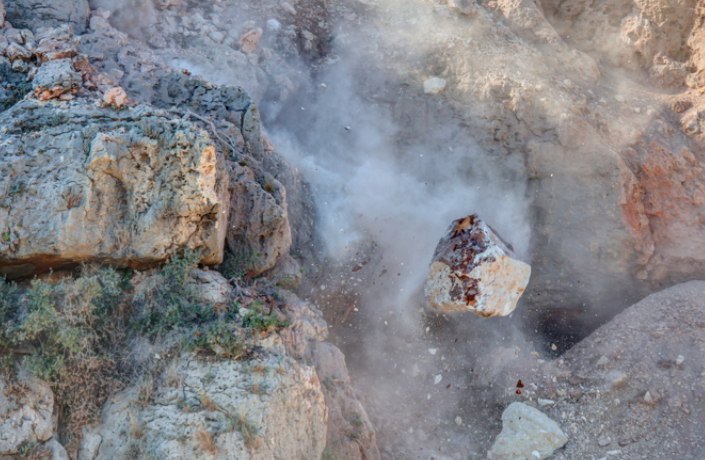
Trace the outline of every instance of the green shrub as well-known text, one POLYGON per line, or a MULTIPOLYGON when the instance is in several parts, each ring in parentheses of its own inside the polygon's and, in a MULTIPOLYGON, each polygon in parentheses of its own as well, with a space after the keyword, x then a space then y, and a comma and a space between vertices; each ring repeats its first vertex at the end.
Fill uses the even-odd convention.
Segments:
POLYGON ((0 350, 5 360, 11 360, 12 348, 26 346, 31 352, 24 358, 23 366, 28 372, 50 383, 65 423, 65 434, 75 438, 78 428, 97 419, 100 409, 108 396, 119 386, 116 357, 124 342, 124 323, 118 310, 124 303, 123 293, 119 288, 120 275, 112 269, 96 271, 85 269, 83 277, 73 280, 63 280, 52 283, 36 280, 32 281, 30 288, 20 297, 17 287, 4 281, 0 285, 0 316, 3 324, 2 339, 4 350, 0 350))
POLYGON ((272 329, 278 330, 287 327, 289 324, 287 320, 282 320, 275 314, 271 314, 265 311, 265 307, 262 306, 260 302, 256 301, 251 306, 249 311, 245 315, 242 322, 242 326, 246 328, 251 328, 262 331, 266 331, 272 329))
POLYGON ((186 282, 189 270, 197 264, 199 257, 197 253, 188 252, 182 257, 172 256, 170 261, 161 269, 161 281, 153 286, 144 298, 135 322, 137 329, 151 337, 162 336, 171 330, 191 324, 212 320, 214 316, 212 308, 208 308, 199 302, 189 288, 186 282))
POLYGON ((184 341, 184 346, 185 350, 198 352, 215 355, 222 358, 237 359, 244 357, 247 351, 247 348, 236 325, 221 318, 209 324, 194 328, 193 330, 184 341))
POLYGON ((243 278, 252 271, 259 257, 259 253, 250 247, 244 247, 235 253, 228 251, 225 254, 223 262, 218 268, 221 273, 227 278, 231 279, 235 278, 236 279, 243 278))

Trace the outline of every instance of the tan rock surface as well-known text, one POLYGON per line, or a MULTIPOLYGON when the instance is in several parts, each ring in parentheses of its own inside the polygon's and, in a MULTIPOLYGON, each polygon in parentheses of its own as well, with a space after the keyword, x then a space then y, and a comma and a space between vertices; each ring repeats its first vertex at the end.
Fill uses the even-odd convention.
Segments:
POLYGON ((173 121, 163 113, 144 106, 120 112, 85 104, 61 105, 27 101, 2 114, 3 120, 14 119, 13 127, 3 133, 0 169, 9 180, 2 185, 2 206, 0 210, 0 271, 10 276, 25 276, 39 271, 87 261, 103 261, 124 266, 137 266, 163 262, 173 253, 187 248, 202 251, 202 263, 218 264, 222 259, 228 213, 228 180, 222 159, 216 152, 208 135, 187 122, 173 121), (23 129, 37 133, 30 137, 21 135, 23 129))

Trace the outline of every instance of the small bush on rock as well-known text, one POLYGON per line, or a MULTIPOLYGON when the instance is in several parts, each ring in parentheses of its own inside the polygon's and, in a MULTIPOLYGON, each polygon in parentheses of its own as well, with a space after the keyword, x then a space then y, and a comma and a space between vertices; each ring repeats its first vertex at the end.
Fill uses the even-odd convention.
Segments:
POLYGON ((85 269, 84 276, 76 280, 63 280, 53 283, 37 280, 32 281, 31 286, 24 296, 20 297, 16 286, 3 282, 0 286, 0 292, 9 295, 0 300, 0 314, 3 326, 1 342, 4 349, 0 350, 8 367, 12 365, 12 349, 23 347, 31 350, 23 362, 23 367, 37 377, 50 383, 58 404, 63 410, 59 417, 65 418, 68 435, 77 427, 96 420, 106 398, 118 387, 116 358, 124 337, 124 322, 119 311, 124 300, 122 292, 118 286, 120 275, 112 269, 92 271, 85 269))
POLYGON ((213 317, 212 309, 204 308, 187 286, 186 280, 189 270, 195 266, 199 259, 198 254, 193 252, 187 252, 184 257, 172 256, 171 260, 162 269, 160 282, 155 283, 146 295, 142 297, 138 310, 136 325, 139 330, 151 337, 162 336, 173 329, 181 327, 191 323, 200 323, 213 317))
POLYGON ((289 324, 287 320, 282 320, 277 315, 265 311, 265 308, 258 302, 254 302, 248 312, 244 317, 242 323, 243 327, 256 329, 262 331, 267 331, 271 328, 277 330, 287 327, 289 324))

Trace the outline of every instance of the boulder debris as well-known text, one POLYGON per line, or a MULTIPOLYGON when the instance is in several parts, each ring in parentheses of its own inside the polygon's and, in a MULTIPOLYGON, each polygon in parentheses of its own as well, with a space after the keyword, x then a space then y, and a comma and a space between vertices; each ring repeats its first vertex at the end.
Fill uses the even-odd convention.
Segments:
POLYGON ((513 311, 519 298, 527 286, 531 272, 531 267, 517 258, 509 245, 505 244, 493 230, 476 215, 472 215, 453 222, 439 243, 434 254, 425 287, 425 294, 429 305, 434 308, 446 311, 470 311, 482 317, 505 316, 513 311))
POLYGON ((557 449, 565 445, 568 439, 558 425, 539 410, 518 402, 515 402, 508 406, 502 415, 503 429, 496 439, 494 444, 488 453, 488 458, 494 460, 542 460, 547 458, 557 449))

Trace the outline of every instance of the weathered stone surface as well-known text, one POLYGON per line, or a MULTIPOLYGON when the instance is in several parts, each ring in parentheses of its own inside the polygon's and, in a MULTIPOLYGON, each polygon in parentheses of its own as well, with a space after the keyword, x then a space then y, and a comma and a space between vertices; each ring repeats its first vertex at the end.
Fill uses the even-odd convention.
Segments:
POLYGON ((55 424, 52 417, 54 409, 54 396, 48 384, 28 376, 23 370, 18 376, 19 383, 24 386, 22 391, 13 391, 9 386, 9 382, 0 377, 0 425, 0 456, 15 454, 20 446, 24 443, 35 443, 49 440, 53 435, 55 428, 55 424))
POLYGON ((518 402, 509 405, 502 415, 503 429, 496 439, 494 444, 488 453, 488 458, 492 460, 542 460, 547 458, 557 449, 565 445, 568 439, 557 424, 537 409, 518 402))
POLYGON ((65 93, 69 93, 77 89, 81 82, 81 76, 74 69, 70 59, 57 59, 43 64, 38 70, 32 84, 36 97, 41 100, 56 98, 65 93))
POLYGON ((342 352, 332 344, 324 342, 320 342, 313 345, 311 358, 320 379, 328 408, 327 441, 327 448, 341 459, 352 460, 379 460, 380 454, 377 445, 375 431, 364 408, 355 395, 342 352))
POLYGON ((233 288, 223 276, 219 272, 208 270, 193 269, 189 271, 188 285, 197 298, 205 302, 213 304, 216 308, 224 306, 231 302, 233 295, 233 288))
POLYGON ((6 19, 19 28, 29 28, 36 32, 40 27, 55 27, 64 24, 70 24, 79 35, 85 31, 90 12, 88 2, 84 0, 4 0, 6 11, 6 19))
POLYGON ((0 229, 0 271, 10 276, 24 276, 43 270, 88 261, 100 261, 126 266, 137 266, 163 262, 175 252, 186 248, 201 251, 202 263, 215 264, 222 260, 228 210, 228 181, 222 157, 217 154, 208 135, 187 122, 170 119, 165 113, 143 106, 118 112, 82 103, 66 104, 26 101, 1 114, 0 123, 7 128, 0 137, 0 172, 11 179, 1 184, 0 229))
POLYGON ((102 438, 96 457, 88 456, 89 448, 83 450, 85 459, 105 460, 151 454, 160 459, 178 459, 182 460, 208 458, 221 459, 320 458, 325 445, 327 411, 318 378, 314 369, 286 356, 269 355, 257 364, 261 370, 252 371, 253 363, 238 361, 209 362, 190 357, 182 357, 152 391, 148 401, 140 400, 139 387, 132 387, 114 397, 102 413, 103 423, 94 432, 102 438), (252 438, 245 438, 237 422, 241 416, 253 429, 252 438), (201 440, 211 438, 214 447, 209 451, 206 443, 201 440))
POLYGON ((513 311, 519 298, 527 286, 531 272, 531 267, 518 259, 496 233, 475 214, 453 222, 437 246, 431 265, 425 287, 426 298, 430 306, 439 310, 454 311, 470 311, 482 317, 505 316, 513 311))
POLYGON ((231 215, 227 238, 227 243, 231 251, 247 260, 247 272, 253 274, 259 274, 273 267, 279 258, 288 253, 292 240, 287 211, 286 192, 282 184, 267 173, 259 180, 251 168, 237 164, 233 168, 231 179, 232 184, 230 209, 231 215))
POLYGON ((240 39, 240 47, 242 52, 247 54, 252 53, 255 49, 258 41, 261 37, 263 33, 262 29, 258 28, 250 31, 243 35, 240 39))

